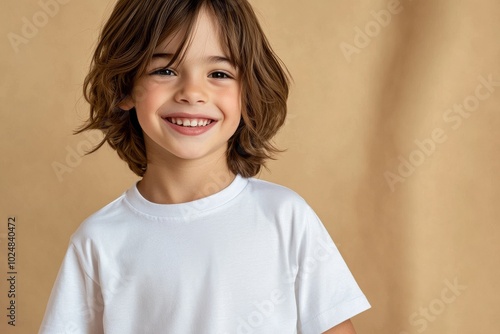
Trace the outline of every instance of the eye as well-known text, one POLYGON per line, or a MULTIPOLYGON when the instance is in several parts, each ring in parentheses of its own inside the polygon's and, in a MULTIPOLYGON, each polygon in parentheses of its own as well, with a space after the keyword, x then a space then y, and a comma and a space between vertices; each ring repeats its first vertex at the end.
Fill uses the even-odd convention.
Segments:
POLYGON ((210 74, 209 75, 210 78, 221 79, 228 79, 232 77, 228 74, 224 72, 218 71, 217 71, 210 74))
POLYGON ((168 68, 164 68, 156 70, 151 73, 152 75, 169 76, 174 76, 176 75, 174 71, 168 68))

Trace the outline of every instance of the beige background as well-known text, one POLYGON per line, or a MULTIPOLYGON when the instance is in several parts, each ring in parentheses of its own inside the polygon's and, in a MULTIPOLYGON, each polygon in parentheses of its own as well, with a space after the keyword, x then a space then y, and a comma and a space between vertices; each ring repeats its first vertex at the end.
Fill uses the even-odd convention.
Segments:
MULTIPOLYGON (((312 0, 252 0, 274 47, 289 68, 295 80, 289 103, 291 115, 276 141, 288 150, 259 177, 286 185, 303 195, 323 220, 374 308, 353 319, 359 333, 403 334, 424 333, 495 333, 500 326, 498 295, 500 286, 499 251, 500 171, 500 87, 479 87, 480 100, 474 97, 481 77, 500 82, 500 3, 496 0, 403 0, 396 2, 360 0, 348 1, 312 0), (392 8, 391 22, 376 23, 374 13, 392 8), (449 108, 466 103, 473 112, 461 116, 449 108), (401 161, 410 159, 419 166, 405 171, 401 161), (347 57, 340 48, 350 45, 358 50, 347 57), (400 178, 391 186, 386 179, 387 171, 400 178), (427 155, 422 153, 416 141, 426 142, 427 155), (360 28, 372 36, 356 38, 360 28), (458 283, 458 290, 448 288, 458 283)), ((72 233, 84 218, 122 193, 136 178, 108 147, 81 160, 78 153, 97 137, 71 136, 71 132, 84 118, 88 109, 81 97, 81 86, 102 20, 110 13, 112 2, 96 0, 68 1, 44 19, 38 0, 2 0, 0 15, 1 39, 0 69, 1 78, 0 149, 1 154, 0 195, 0 297, 0 333, 36 333, 57 271, 72 233), (17 217, 17 327, 6 327, 6 229, 9 216, 17 217), (24 29, 29 38, 15 48, 9 43, 8 33, 23 34, 23 25, 36 19, 39 27, 37 32, 24 29), (56 174, 53 163, 66 166, 63 174, 56 174)))

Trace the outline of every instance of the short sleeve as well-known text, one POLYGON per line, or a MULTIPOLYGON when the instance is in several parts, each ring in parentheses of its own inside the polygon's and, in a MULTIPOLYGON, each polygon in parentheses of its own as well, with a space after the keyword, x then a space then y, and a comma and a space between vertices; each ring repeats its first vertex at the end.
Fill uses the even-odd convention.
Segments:
POLYGON ((308 207, 308 211, 306 215, 306 220, 298 249, 298 269, 295 284, 295 289, 298 313, 298 334, 320 334, 371 307, 369 303, 359 287, 326 229, 312 209, 308 207))
POLYGON ((82 263, 82 257, 72 243, 70 244, 60 269, 49 300, 44 318, 40 328, 39 334, 98 334, 103 333, 102 318, 104 305, 99 285, 88 275, 82 263))

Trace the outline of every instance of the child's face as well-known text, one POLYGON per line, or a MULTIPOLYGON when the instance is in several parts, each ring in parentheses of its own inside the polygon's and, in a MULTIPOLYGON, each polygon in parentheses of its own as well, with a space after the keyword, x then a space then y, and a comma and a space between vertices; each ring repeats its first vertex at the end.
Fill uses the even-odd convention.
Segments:
POLYGON ((225 156, 228 140, 235 132, 239 124, 241 115, 241 103, 240 86, 237 69, 229 62, 219 40, 215 22, 207 11, 201 11, 191 41, 182 63, 176 63, 167 68, 171 55, 175 53, 181 41, 181 33, 166 39, 156 49, 145 74, 136 80, 131 98, 128 103, 136 108, 138 119, 144 133, 148 160, 162 159, 160 161, 204 159, 219 159, 225 156))

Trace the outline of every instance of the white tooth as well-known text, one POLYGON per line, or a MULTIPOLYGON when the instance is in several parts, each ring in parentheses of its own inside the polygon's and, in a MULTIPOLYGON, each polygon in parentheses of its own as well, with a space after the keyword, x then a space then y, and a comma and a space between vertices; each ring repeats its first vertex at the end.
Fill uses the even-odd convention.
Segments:
POLYGON ((170 122, 181 126, 190 127, 203 127, 208 125, 212 123, 212 120, 204 119, 193 119, 175 118, 171 117, 173 118, 169 118, 170 122))

